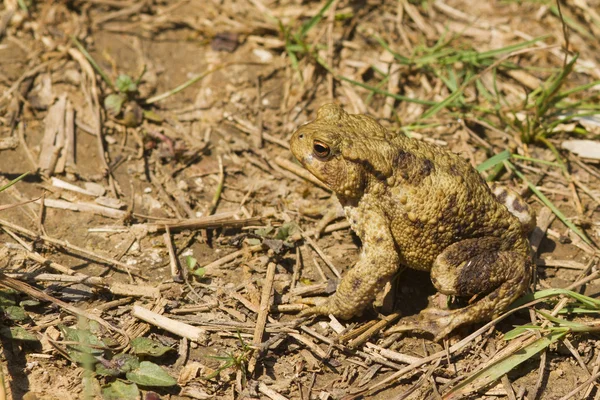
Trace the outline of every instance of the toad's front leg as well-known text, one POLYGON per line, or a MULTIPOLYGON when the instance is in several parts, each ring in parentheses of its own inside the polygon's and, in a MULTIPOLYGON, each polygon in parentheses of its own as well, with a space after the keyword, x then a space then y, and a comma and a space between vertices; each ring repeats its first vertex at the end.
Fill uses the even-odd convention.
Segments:
POLYGON ((335 293, 327 299, 324 303, 303 311, 300 316, 332 314, 337 317, 348 320, 354 316, 362 314, 363 310, 373 302, 377 294, 391 278, 397 270, 399 263, 399 259, 393 237, 388 227, 388 223, 380 212, 373 210, 367 210, 360 213, 360 222, 352 223, 352 216, 350 216, 352 227, 361 239, 363 248, 358 262, 343 278, 335 293))

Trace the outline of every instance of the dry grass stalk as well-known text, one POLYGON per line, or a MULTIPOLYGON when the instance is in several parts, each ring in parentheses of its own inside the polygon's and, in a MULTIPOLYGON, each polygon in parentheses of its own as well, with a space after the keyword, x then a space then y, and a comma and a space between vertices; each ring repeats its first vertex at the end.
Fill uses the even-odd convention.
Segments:
POLYGON ((331 261, 328 256, 327 256, 313 239, 308 236, 309 235, 304 234, 303 237, 305 241, 309 244, 326 264, 334 274, 336 277, 341 279, 341 274, 339 271, 331 261))
POLYGON ((45 127, 44 136, 41 143, 41 150, 38 163, 41 173, 47 176, 53 175, 65 143, 65 115, 67 104, 67 94, 62 94, 54 105, 51 106, 45 119, 45 127))
POLYGON ((211 216, 203 217, 175 222, 167 222, 154 224, 150 223, 144 225, 150 233, 160 232, 164 231, 167 227, 174 232, 181 230, 211 229, 228 228, 238 228, 246 226, 255 225, 261 223, 263 218, 261 217, 241 218, 239 219, 230 217, 231 214, 224 216, 218 214, 211 216))
POLYGON ((16 231, 32 240, 36 240, 38 239, 52 244, 62 248, 68 252, 72 252, 91 259, 107 264, 111 265, 121 271, 125 272, 129 272, 130 269, 135 270, 140 270, 137 267, 128 265, 119 261, 103 256, 61 240, 55 239, 45 235, 38 235, 31 231, 4 220, 0 220, 0 226, 7 227, 15 231, 16 231))
POLYGON ((275 391, 267 386, 263 382, 259 382, 258 388, 260 392, 272 400, 288 400, 288 399, 275 391))
POLYGON ((170 231, 168 226, 165 226, 165 232, 163 235, 163 240, 167 248, 169 256, 169 262, 171 274, 171 278, 172 278, 174 282, 181 282, 183 279, 182 275, 176 255, 173 244, 171 240, 171 236, 170 231))
MULTIPOLYGON (((48 295, 24 283, 3 274, 0 274, 0 285, 16 290, 38 300, 53 303, 66 311, 76 316, 80 316, 97 322, 111 332, 117 332, 121 337, 127 344, 129 340, 126 333, 120 329, 107 322, 103 319, 93 314, 48 295)), ((118 351, 126 345, 121 345, 113 349, 118 351)))
POLYGON ((327 359, 327 353, 323 350, 315 343, 303 335, 295 333, 289 333, 288 335, 307 347, 308 347, 311 352, 316 355, 322 360, 327 359))
MULTIPOLYGON (((86 212, 100 215, 104 217, 116 219, 124 219, 128 212, 95 204, 82 202, 72 202, 63 200, 51 199, 45 199, 43 203, 45 207, 52 208, 81 212, 86 212)), ((41 201, 36 201, 36 203, 41 204, 41 201)))
POLYGON ((206 341, 206 331, 200 328, 178 321, 173 320, 147 309, 137 305, 134 305, 132 309, 132 316, 140 319, 152 325, 181 337, 184 337, 196 343, 202 343, 206 341))
POLYGON ((374 335, 391 324, 402 315, 399 313, 394 313, 384 317, 382 320, 378 321, 371 327, 359 336, 348 343, 348 347, 355 348, 365 343, 374 335))
MULTIPOLYGON (((259 346, 263 340, 263 336, 267 321, 268 316, 273 299, 273 282, 277 264, 271 261, 267 266, 267 270, 263 285, 259 310, 254 331, 252 342, 254 346, 259 346)), ((248 369, 249 374, 253 374, 258 360, 258 352, 255 352, 249 362, 248 369)))

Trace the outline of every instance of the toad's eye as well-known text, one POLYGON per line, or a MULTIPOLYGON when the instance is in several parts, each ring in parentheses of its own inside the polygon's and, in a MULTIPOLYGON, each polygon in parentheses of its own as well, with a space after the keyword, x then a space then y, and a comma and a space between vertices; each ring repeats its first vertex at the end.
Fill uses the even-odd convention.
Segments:
POLYGON ((330 147, 321 141, 315 140, 313 143, 313 148, 314 154, 320 158, 327 158, 330 154, 330 147))

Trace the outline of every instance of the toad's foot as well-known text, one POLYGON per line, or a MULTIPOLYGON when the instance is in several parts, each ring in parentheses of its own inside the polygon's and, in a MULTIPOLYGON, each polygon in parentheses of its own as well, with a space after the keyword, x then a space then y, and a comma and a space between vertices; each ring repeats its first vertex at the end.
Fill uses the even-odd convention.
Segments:
POLYGON ((430 333, 434 336, 434 341, 439 341, 450 334, 451 331, 461 324, 455 317, 456 310, 446 310, 435 308, 428 308, 417 315, 404 318, 402 318, 396 326, 387 331, 387 333, 407 332, 412 331, 418 331, 430 333))

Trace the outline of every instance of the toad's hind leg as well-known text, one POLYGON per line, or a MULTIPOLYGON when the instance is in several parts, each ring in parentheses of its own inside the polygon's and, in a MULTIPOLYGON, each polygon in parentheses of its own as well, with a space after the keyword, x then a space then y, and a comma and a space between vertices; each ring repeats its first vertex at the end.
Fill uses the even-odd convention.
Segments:
POLYGON ((464 240, 451 245, 436 258, 431 273, 432 284, 443 294, 467 297, 483 295, 481 299, 466 307, 452 311, 428 310, 419 315, 416 322, 406 324, 398 330, 417 329, 433 333, 437 341, 446 336, 458 326, 496 317, 525 291, 529 282, 532 265, 525 242, 509 249, 502 249, 500 239, 489 237, 464 240))

